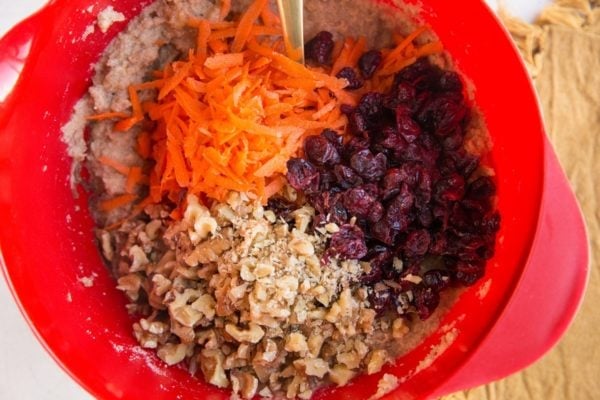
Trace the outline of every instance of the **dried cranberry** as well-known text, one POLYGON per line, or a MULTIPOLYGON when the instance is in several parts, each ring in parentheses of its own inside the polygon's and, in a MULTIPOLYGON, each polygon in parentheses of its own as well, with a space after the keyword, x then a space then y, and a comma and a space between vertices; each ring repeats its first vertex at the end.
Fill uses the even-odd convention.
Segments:
POLYGON ((323 192, 332 189, 337 183, 337 179, 333 171, 331 170, 321 170, 320 173, 320 178, 319 191, 323 192))
POLYGON ((432 213, 431 209, 427 208, 423 208, 418 211, 417 215, 417 219, 418 221, 421 225, 422 226, 426 228, 430 228, 434 221, 433 213, 432 213))
POLYGON ((382 314, 386 311, 393 306, 393 294, 391 289, 379 290, 373 290, 369 294, 368 298, 372 309, 376 311, 378 315, 382 314))
POLYGON ((360 218, 367 218, 373 206, 377 203, 377 199, 363 189, 359 188, 354 188, 345 192, 343 196, 343 203, 346 208, 350 214, 356 216, 360 218))
POLYGON ((360 100, 357 109, 365 118, 369 124, 374 125, 378 125, 380 121, 383 116, 384 108, 383 101, 384 103, 384 98, 382 94, 377 92, 369 92, 364 95, 360 100))
POLYGON ((433 255, 444 255, 446 252, 448 246, 448 242, 446 236, 442 233, 438 233, 433 235, 432 240, 429 247, 429 253, 433 255))
POLYGON ((463 101, 462 96, 458 96, 453 93, 445 93, 438 96, 431 98, 422 108, 417 115, 417 120, 426 131, 434 133, 439 136, 447 136, 456 130, 460 125, 467 115, 468 110, 463 101))
POLYGON ((367 220, 372 223, 380 221, 383 217, 385 212, 385 210, 383 206, 380 202, 375 202, 369 212, 368 217, 367 215, 367 220))
POLYGON ((496 212, 497 213, 494 213, 489 217, 484 218, 480 225, 482 230, 484 234, 493 234, 497 233, 500 227, 500 214, 496 212))
POLYGON ((332 143, 322 136, 310 136, 304 140, 304 151, 307 158, 313 163, 320 166, 328 166, 336 164, 340 162, 340 156, 334 145, 332 143))
POLYGON ((373 155, 370 150, 366 149, 353 154, 350 160, 350 166, 365 180, 373 182, 378 180, 384 176, 387 168, 387 158, 384 154, 380 153, 373 155))
POLYGON ((347 80, 348 84, 344 89, 351 90, 355 90, 360 88, 364 85, 364 81, 360 78, 354 68, 350 67, 345 67, 340 70, 336 76, 338 78, 342 78, 347 80))
POLYGON ((316 194, 309 195, 309 202, 314 207, 318 214, 326 217, 322 222, 326 222, 324 221, 335 223, 339 225, 344 224, 348 218, 347 212, 342 203, 342 195, 333 191, 329 191, 316 194))
POLYGON ((382 181, 382 196, 384 200, 388 200, 399 193, 401 188, 401 184, 405 181, 405 177, 402 172, 399 168, 392 168, 387 171, 382 181))
POLYGON ((362 185, 363 181, 361 177, 351 168, 341 164, 339 164, 334 167, 334 173, 338 184, 343 188, 347 189, 361 185, 362 185))
POLYGON ((334 47, 333 35, 329 32, 325 31, 321 31, 312 39, 306 43, 305 48, 305 54, 307 59, 314 61, 319 64, 327 64, 330 60, 332 51, 334 47))
POLYGON ((382 246, 376 246, 372 252, 367 255, 369 264, 371 268, 369 272, 362 275, 360 279, 361 283, 366 284, 373 284, 382 280, 383 276, 383 271, 387 269, 392 265, 393 255, 390 250, 382 246))
POLYGON ((440 201, 456 201, 460 200, 463 196, 465 191, 465 182, 463 177, 457 173, 453 173, 453 174, 438 181, 435 188, 435 197, 440 201))
POLYGON ((440 270, 429 270, 424 274, 423 279, 423 283, 427 286, 437 291, 440 291, 446 288, 449 284, 450 279, 449 275, 446 271, 440 270))
POLYGON ((458 261, 456 267, 455 277, 458 282, 466 286, 470 286, 474 285, 477 281, 483 277, 485 270, 485 262, 475 263, 470 263, 462 261, 458 261))
POLYGON ((482 176, 471 183, 468 188, 468 196, 471 198, 480 199, 487 198, 496 194, 496 186, 494 182, 491 178, 486 176, 482 176))
POLYGON ((335 131, 330 129, 326 129, 321 132, 321 136, 328 140, 331 144, 335 146, 336 150, 341 151, 343 143, 343 136, 339 134, 335 131))
POLYGON ((393 93, 396 101, 397 105, 402 104, 410 105, 410 103, 414 101, 416 97, 416 91, 415 87, 411 84, 407 82, 401 82, 397 84, 393 93))
POLYGON ((343 154, 344 158, 349 159, 356 153, 363 150, 369 149, 371 144, 370 140, 367 138, 354 136, 343 146, 343 154))
POLYGON ((338 256, 341 260, 353 259, 357 260, 363 258, 367 253, 367 248, 363 231, 358 226, 347 224, 340 226, 340 230, 332 235, 328 250, 326 251, 331 255, 338 256))
POLYGON ((404 106, 398 106, 395 111, 396 117, 396 122, 397 132, 404 137, 405 140, 410 143, 414 141, 421 133, 421 129, 417 122, 413 119, 408 108, 404 106))
POLYGON ((460 129, 457 129, 456 131, 443 139, 442 146, 444 150, 450 151, 459 149, 463 144, 464 140, 464 136, 460 129))
POLYGON ((421 320, 427 320, 439 304, 440 298, 438 292, 430 287, 421 286, 414 290, 413 289, 414 301, 417 313, 421 320))
POLYGON ((400 158, 408 146, 408 142, 399 134, 394 130, 388 129, 387 133, 383 139, 377 144, 386 149, 390 149, 396 158, 400 158))
POLYGON ((370 226, 370 236, 375 239, 389 246, 393 246, 399 231, 393 229, 391 225, 384 219, 382 219, 370 226))
POLYGON ((370 79, 374 73, 380 65, 383 59, 381 52, 376 50, 371 50, 364 53, 360 58, 358 62, 358 65, 362 75, 366 79, 370 79))
POLYGON ((426 58, 419 58, 416 62, 400 71, 395 77, 395 81, 397 84, 403 82, 415 82, 425 75, 430 68, 431 70, 431 65, 426 58))
POLYGON ((350 132, 355 136, 368 137, 368 122, 365 116, 358 110, 355 110, 348 115, 349 125, 350 132))
POLYGON ((428 231, 424 229, 420 229, 412 232, 408 234, 407 238, 404 244, 404 253, 407 257, 411 257, 422 256, 426 254, 429 248, 431 241, 431 237, 428 231))
POLYGON ((458 92, 462 92, 463 86, 461 79, 457 73, 452 71, 444 71, 439 79, 439 90, 441 91, 458 92))
POLYGON ((307 160, 297 158, 293 158, 287 161, 287 167, 288 171, 286 175, 288 181, 293 188, 304 192, 308 194, 318 192, 319 187, 320 175, 316 167, 307 160))
POLYGON ((289 215, 296 207, 296 205, 288 200, 282 197, 272 197, 268 199, 267 208, 273 211, 277 216, 282 218, 286 221, 289 217, 289 215))

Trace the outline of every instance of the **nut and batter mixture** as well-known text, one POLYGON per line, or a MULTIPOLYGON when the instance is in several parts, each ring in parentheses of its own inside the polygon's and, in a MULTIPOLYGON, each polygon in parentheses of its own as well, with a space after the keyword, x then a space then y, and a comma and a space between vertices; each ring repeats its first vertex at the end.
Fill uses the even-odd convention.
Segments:
POLYGON ((414 348, 433 330, 461 287, 474 284, 484 275, 486 260, 492 256, 500 218, 494 208, 496 191, 492 170, 480 161, 490 147, 483 122, 465 95, 463 84, 434 35, 415 21, 408 7, 391 13, 371 2, 306 0, 307 21, 306 67, 285 57, 280 22, 269 1, 158 0, 143 11, 109 47, 98 64, 90 93, 77 105, 72 121, 64 128, 65 138, 83 138, 84 128, 90 133, 74 158, 90 172, 91 206, 96 221, 99 246, 129 302, 128 310, 134 318, 133 333, 142 347, 153 350, 168 366, 181 363, 211 384, 231 390, 234 398, 277 397, 309 399, 318 387, 346 384, 357 375, 380 373, 385 365, 414 348), (351 13, 371 16, 353 20, 351 13))

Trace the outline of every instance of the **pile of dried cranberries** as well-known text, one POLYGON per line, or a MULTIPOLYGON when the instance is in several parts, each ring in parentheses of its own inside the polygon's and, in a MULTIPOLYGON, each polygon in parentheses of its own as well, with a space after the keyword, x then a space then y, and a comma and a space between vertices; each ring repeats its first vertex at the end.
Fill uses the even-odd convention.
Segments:
MULTIPOLYGON (((463 96, 463 84, 456 72, 446 71, 432 64, 425 58, 396 74, 392 90, 388 93, 369 92, 362 97, 357 107, 344 107, 348 117, 350 138, 345 140, 334 131, 326 130, 320 135, 307 138, 304 144, 304 158, 289 159, 287 178, 291 186, 303 193, 316 211, 315 227, 331 222, 340 225, 340 230, 332 236, 325 256, 370 261, 371 271, 362 277, 362 283, 370 286, 371 303, 378 312, 415 309, 421 319, 427 319, 439 304, 441 291, 450 286, 472 285, 483 276, 487 259, 493 255, 496 235, 500 221, 499 215, 494 209, 495 184, 492 178, 479 174, 480 159, 468 153, 463 146, 471 111, 463 96)), ((370 52, 361 57, 360 73, 367 78, 377 54, 370 52)), ((357 81, 350 89, 363 85, 355 72, 346 70, 348 77, 357 81)))

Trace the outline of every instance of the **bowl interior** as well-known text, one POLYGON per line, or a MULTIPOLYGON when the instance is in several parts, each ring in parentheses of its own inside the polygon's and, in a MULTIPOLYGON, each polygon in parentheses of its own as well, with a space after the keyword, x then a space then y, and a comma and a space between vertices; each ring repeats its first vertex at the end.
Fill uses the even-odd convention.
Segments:
MULTIPOLYGON (((0 241, 6 275, 21 308, 42 341, 58 362, 83 386, 99 398, 142 398, 151 394, 154 399, 192 398, 225 399, 229 394, 196 380, 180 367, 167 368, 152 352, 139 348, 131 333, 131 321, 125 310, 125 298, 117 290, 95 246, 85 193, 80 189, 74 198, 69 182, 70 162, 59 128, 69 119, 73 105, 85 92, 93 72, 92 66, 108 43, 126 24, 118 23, 105 35, 96 32, 84 42, 79 40, 88 25, 94 22, 94 16, 84 11, 92 3, 99 10, 110 4, 107 0, 55 0, 47 7, 36 25, 36 33, 20 79, 8 101, 0 109, 0 241), (93 279, 93 286, 85 287, 83 277, 93 279)), ((397 394, 402 397, 423 397, 440 387, 467 360, 472 350, 489 330, 506 303, 524 267, 537 222, 543 175, 542 161, 543 135, 536 99, 517 54, 492 14, 480 0, 465 0, 460 7, 445 0, 423 0, 424 18, 438 34, 459 68, 475 87, 474 97, 484 115, 494 143, 492 159, 498 177, 499 209, 503 218, 495 257, 488 263, 488 274, 480 283, 465 292, 444 319, 440 328, 415 350, 378 374, 359 378, 347 387, 319 392, 317 398, 353 399, 374 394, 382 373, 393 373, 403 382, 397 394)), ((116 8, 129 18, 137 14, 150 0, 121 0, 116 8)))

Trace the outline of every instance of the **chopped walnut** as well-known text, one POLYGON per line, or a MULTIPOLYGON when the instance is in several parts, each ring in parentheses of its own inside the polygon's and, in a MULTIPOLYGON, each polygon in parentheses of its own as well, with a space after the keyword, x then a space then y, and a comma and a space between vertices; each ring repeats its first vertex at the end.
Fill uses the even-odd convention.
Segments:
POLYGON ((233 393, 241 395, 241 397, 245 399, 249 399, 253 398, 256 394, 258 389, 258 379, 250 373, 244 372, 238 373, 232 373, 231 376, 232 389, 233 393))
MULTIPOLYGON (((193 196, 188 196, 188 205, 181 221, 169 221, 167 212, 152 209, 153 220, 148 223, 132 223, 126 240, 104 239, 117 242, 114 264, 118 265, 119 287, 133 303, 130 309, 148 316, 134 325, 134 335, 143 347, 157 349, 158 356, 169 365, 186 361, 191 371, 201 370, 207 382, 223 388, 231 387, 234 398, 252 398, 257 395, 309 399, 318 382, 326 380, 338 385, 345 385, 360 372, 376 373, 393 357, 378 344, 386 345, 408 329, 403 319, 394 321, 376 318, 377 313, 369 307, 369 292, 360 283, 360 277, 371 269, 368 262, 334 259, 323 265, 322 258, 327 241, 340 227, 332 223, 312 229, 313 208, 303 207, 291 212, 292 226, 244 194, 231 193, 225 202, 208 209, 193 196)), ((381 284, 383 291, 397 283, 381 284)))
POLYGON ((189 346, 185 344, 178 344, 168 343, 159 347, 157 353, 158 357, 170 366, 177 364, 185 359, 189 346))
POLYGON ((239 328, 232 324, 227 324, 225 327, 225 331, 234 338, 237 342, 244 342, 257 343, 261 340, 265 333, 261 327, 254 323, 250 323, 248 329, 244 330, 239 328))
POLYGON ((203 374, 206 381, 218 387, 225 388, 229 386, 229 381, 223 368, 224 355, 219 349, 205 349, 200 352, 199 359, 199 363, 203 374))

